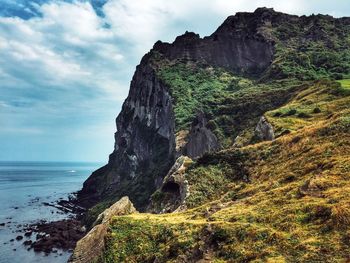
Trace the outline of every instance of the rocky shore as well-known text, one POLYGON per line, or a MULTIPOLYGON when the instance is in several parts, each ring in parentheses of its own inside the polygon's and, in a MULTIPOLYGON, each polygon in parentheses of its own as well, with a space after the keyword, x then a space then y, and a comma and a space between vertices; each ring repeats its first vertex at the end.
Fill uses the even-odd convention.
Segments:
POLYGON ((0 228, 10 228, 14 234, 13 238, 6 243, 21 242, 26 247, 28 251, 32 250, 37 253, 41 252, 46 254, 53 253, 61 254, 61 251, 65 251, 72 252, 76 245, 77 241, 83 237, 86 231, 81 222, 82 217, 85 209, 78 205, 76 202, 75 194, 73 194, 66 200, 62 199, 56 202, 50 203, 44 202, 41 204, 49 209, 54 208, 50 213, 57 213, 62 215, 66 215, 66 219, 51 221, 41 220, 32 224, 14 224, 17 222, 12 222, 10 216, 7 222, 0 222, 0 228))

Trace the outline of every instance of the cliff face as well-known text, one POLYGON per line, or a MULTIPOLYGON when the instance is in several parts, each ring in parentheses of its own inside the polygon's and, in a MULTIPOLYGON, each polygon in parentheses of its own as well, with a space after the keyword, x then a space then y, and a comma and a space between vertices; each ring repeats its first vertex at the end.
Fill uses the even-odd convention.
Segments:
POLYGON ((167 87, 157 78, 155 71, 149 63, 149 56, 145 56, 140 64, 137 68, 132 81, 129 94, 123 105, 122 110, 116 120, 117 130, 115 134, 115 144, 114 151, 110 156, 108 164, 95 172, 90 176, 84 184, 83 190, 79 194, 81 200, 85 200, 85 204, 89 206, 103 199, 114 199, 115 196, 123 195, 122 193, 129 195, 135 204, 142 208, 155 188, 162 180, 163 176, 169 169, 173 163, 175 151, 174 119, 170 94, 167 87))
POLYGON ((197 34, 187 32, 172 43, 157 42, 149 53, 144 56, 133 77, 128 96, 116 121, 115 147, 107 165, 94 172, 86 181, 78 196, 80 203, 88 208, 102 201, 104 207, 123 196, 128 195, 137 208, 142 211, 148 205, 151 194, 162 185, 163 179, 179 155, 186 155, 194 159, 202 156, 206 153, 233 146, 238 139, 243 146, 251 142, 251 135, 264 112, 278 107, 287 102, 299 88, 299 80, 314 79, 321 77, 338 76, 349 71, 347 39, 349 28, 349 19, 336 19, 326 16, 300 17, 279 13, 267 8, 259 8, 253 13, 241 13, 228 17, 220 27, 210 36, 201 38, 197 34), (270 81, 284 78, 298 79, 293 84, 280 82, 269 84, 260 83, 256 80, 270 81), (175 142, 181 140, 181 147, 175 148, 175 142))
POLYGON ((350 144, 350 18, 337 19, 327 15, 296 16, 279 13, 267 8, 259 8, 253 13, 239 13, 228 18, 211 36, 203 38, 188 32, 177 38, 173 44, 157 42, 152 50, 143 58, 134 75, 129 94, 117 119, 117 132, 115 138, 115 147, 108 164, 92 174, 79 195, 79 200, 90 208, 86 217, 88 226, 101 220, 103 215, 111 215, 118 203, 97 217, 109 205, 124 195, 128 195, 139 211, 147 207, 147 212, 114 217, 101 225, 97 225, 78 246, 75 255, 91 258, 91 244, 100 256, 95 262, 348 262, 350 250, 350 234, 348 230, 350 214, 349 180, 350 144))
MULTIPOLYGON (((114 151, 110 156, 108 164, 93 173, 85 182, 82 190, 79 194, 79 198, 84 205, 89 207, 102 200, 115 199, 127 194, 137 207, 141 209, 147 205, 150 196, 160 184, 175 160, 175 122, 173 108, 173 99, 168 88, 157 75, 156 68, 151 62, 153 54, 160 53, 168 60, 183 60, 201 62, 220 67, 226 68, 235 72, 256 75, 262 73, 271 63, 273 56, 273 42, 256 33, 256 23, 242 31, 229 18, 212 36, 202 39, 194 33, 187 33, 177 38, 173 44, 157 42, 152 51, 143 58, 134 75, 131 84, 129 94, 116 121, 117 128, 114 151)), ((218 149, 219 145, 215 136, 206 127, 201 127, 198 136, 193 129, 186 151, 191 158, 203 155, 207 151, 218 149), (206 142, 200 143, 210 137, 210 143, 205 146, 206 142)), ((203 125, 204 118, 201 118, 199 125, 203 125)), ((249 14, 250 19, 255 19, 256 16, 249 14)))

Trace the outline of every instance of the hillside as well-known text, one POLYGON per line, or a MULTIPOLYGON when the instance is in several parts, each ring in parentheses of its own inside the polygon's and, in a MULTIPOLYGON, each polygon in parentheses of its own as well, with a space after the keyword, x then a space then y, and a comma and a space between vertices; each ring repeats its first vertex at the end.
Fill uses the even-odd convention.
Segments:
POLYGON ((139 212, 111 217, 105 222, 102 248, 104 252, 94 259, 99 262, 347 262, 349 258, 350 235, 348 228, 350 213, 348 190, 350 186, 350 106, 350 18, 334 18, 326 15, 294 16, 281 13, 265 8, 259 8, 253 13, 241 13, 228 17, 212 35, 203 38, 189 32, 177 37, 173 44, 157 42, 149 53, 144 56, 133 77, 129 94, 117 119, 115 150, 110 156, 109 163, 92 174, 78 195, 80 204, 90 208, 83 222, 95 232, 101 221, 96 219, 99 214, 126 194, 139 212))

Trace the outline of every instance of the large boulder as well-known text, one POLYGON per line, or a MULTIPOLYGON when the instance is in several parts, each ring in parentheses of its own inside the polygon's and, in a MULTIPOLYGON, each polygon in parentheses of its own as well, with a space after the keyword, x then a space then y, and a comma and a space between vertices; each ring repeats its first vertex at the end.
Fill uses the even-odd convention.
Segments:
POLYGON ((255 139, 258 141, 271 141, 275 139, 275 137, 273 127, 264 116, 262 116, 259 121, 255 129, 255 139))
POLYGON ((203 112, 198 112, 195 119, 193 120, 190 131, 187 137, 187 143, 184 149, 184 155, 188 156, 193 159, 198 158, 202 156, 206 153, 218 150, 221 147, 217 137, 211 130, 207 128, 207 120, 203 112))
POLYGON ((103 251, 105 244, 105 237, 107 233, 109 223, 114 216, 126 215, 137 212, 133 205, 128 197, 124 197, 100 214, 94 224, 94 226, 83 238, 78 241, 74 252, 69 261, 71 263, 85 263, 96 262, 101 255, 103 251))
POLYGON ((186 156, 180 156, 177 160, 164 179, 162 184, 160 188, 152 196, 150 205, 148 209, 149 212, 158 213, 164 213, 182 210, 186 208, 185 201, 189 194, 189 187, 188 182, 186 179, 186 171, 188 167, 192 162, 190 158, 186 156))

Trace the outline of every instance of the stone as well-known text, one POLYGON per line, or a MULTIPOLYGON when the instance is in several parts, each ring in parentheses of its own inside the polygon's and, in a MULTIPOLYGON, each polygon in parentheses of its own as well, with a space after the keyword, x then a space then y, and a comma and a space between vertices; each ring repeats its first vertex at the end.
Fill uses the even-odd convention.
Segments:
POLYGON ((212 131, 206 127, 207 123, 207 120, 203 112, 198 112, 193 122, 192 123, 190 131, 187 138, 187 143, 184 149, 183 154, 193 159, 203 156, 203 154, 214 151, 219 150, 220 146, 218 139, 212 131))
POLYGON ((273 127, 268 121, 265 116, 262 116, 259 121, 255 129, 255 136, 258 141, 271 141, 275 139, 275 137, 273 127))
POLYGON ((23 245, 28 246, 29 246, 33 243, 32 242, 31 240, 27 240, 23 242, 23 245))
POLYGON ((24 234, 26 237, 30 237, 31 236, 33 232, 32 231, 28 231, 30 232, 27 232, 24 234))
POLYGON ((160 213, 178 211, 186 209, 185 200, 190 195, 188 182, 186 179, 186 170, 193 161, 189 157, 185 156, 180 156, 177 160, 164 179, 161 186, 158 190, 163 198, 159 199, 152 197, 151 199, 151 203, 148 208, 147 212, 160 213))
POLYGON ((101 224, 105 224, 109 222, 113 216, 127 215, 129 214, 136 213, 137 211, 127 196, 126 196, 122 198, 117 202, 101 213, 96 220, 93 225, 101 224))
POLYGON ((109 223, 113 216, 117 216, 126 215, 137 212, 133 205, 128 197, 123 197, 109 208, 99 215, 95 223, 93 228, 81 239, 77 243, 72 255, 68 262, 73 263, 88 263, 95 262, 99 257, 103 251, 105 245, 104 241, 107 233, 109 223))

